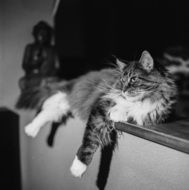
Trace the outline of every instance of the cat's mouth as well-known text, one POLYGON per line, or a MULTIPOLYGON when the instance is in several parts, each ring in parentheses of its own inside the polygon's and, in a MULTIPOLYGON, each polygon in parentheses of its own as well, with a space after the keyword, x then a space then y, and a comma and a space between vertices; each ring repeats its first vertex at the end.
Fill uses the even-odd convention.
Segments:
POLYGON ((124 99, 134 101, 141 99, 143 97, 143 93, 138 93, 140 94, 134 93, 129 93, 126 91, 127 92, 122 91, 121 95, 124 99))
POLYGON ((129 93, 126 91, 127 92, 122 91, 121 96, 125 99, 129 101, 136 101, 140 100, 144 97, 145 93, 141 91, 140 93, 129 93))

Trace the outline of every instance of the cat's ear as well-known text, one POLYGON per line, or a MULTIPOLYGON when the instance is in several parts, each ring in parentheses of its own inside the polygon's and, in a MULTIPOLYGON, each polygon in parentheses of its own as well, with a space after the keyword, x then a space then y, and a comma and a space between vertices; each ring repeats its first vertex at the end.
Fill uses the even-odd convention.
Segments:
POLYGON ((140 65, 141 63, 142 68, 148 72, 150 72, 154 67, 154 61, 152 57, 148 51, 143 51, 139 61, 140 65))
POLYGON ((121 59, 116 58, 116 63, 120 70, 123 71, 124 67, 125 67, 125 63, 120 60, 121 59))

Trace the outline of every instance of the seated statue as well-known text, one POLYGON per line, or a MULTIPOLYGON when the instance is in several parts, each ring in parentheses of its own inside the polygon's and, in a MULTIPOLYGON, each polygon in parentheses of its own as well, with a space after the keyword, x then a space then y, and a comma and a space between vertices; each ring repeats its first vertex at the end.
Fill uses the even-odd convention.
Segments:
POLYGON ((53 30, 46 22, 42 21, 40 21, 34 26, 33 31, 32 33, 34 38, 34 42, 26 45, 26 46, 23 59, 22 67, 25 72, 25 76, 20 79, 19 81, 19 85, 21 90, 24 90, 33 86, 40 85, 43 78, 49 78, 56 77, 57 72, 58 68, 58 64, 56 52, 54 47, 51 43, 53 35, 53 30))

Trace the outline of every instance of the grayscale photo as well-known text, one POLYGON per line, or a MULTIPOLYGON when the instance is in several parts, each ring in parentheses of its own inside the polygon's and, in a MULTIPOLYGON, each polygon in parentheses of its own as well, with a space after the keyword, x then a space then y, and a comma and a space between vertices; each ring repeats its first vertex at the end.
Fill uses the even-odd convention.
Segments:
POLYGON ((189 40, 189 14, 187 2, 178 1, 148 0, 137 1, 115 0, 0 0, 0 93, 1 153, 1 188, 7 190, 189 190, 189 40))

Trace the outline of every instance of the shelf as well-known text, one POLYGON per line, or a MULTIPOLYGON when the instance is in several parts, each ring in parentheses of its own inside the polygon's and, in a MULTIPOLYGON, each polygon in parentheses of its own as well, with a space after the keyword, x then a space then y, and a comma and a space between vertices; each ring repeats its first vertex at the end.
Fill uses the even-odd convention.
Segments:
POLYGON ((166 146, 185 153, 189 154, 189 120, 181 120, 174 122, 160 125, 152 126, 151 126, 147 128, 146 127, 138 126, 126 123, 119 123, 121 122, 116 123, 116 129, 133 135, 150 141, 166 146))

